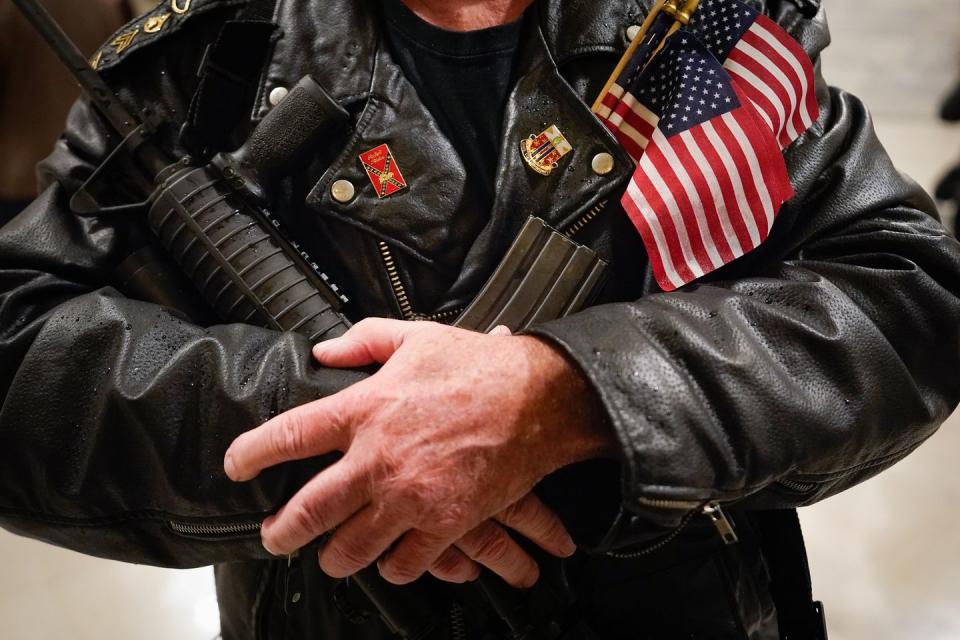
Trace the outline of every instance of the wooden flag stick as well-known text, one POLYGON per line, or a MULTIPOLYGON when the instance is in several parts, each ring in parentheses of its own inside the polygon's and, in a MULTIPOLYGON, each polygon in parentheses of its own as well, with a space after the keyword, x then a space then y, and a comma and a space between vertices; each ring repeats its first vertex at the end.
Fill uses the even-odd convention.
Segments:
POLYGON ((592 106, 592 112, 597 113, 602 104, 604 98, 610 89, 619 77, 643 40, 656 18, 662 10, 668 0, 658 0, 647 16, 638 34, 631 42, 628 48, 620 60, 595 101, 592 106))

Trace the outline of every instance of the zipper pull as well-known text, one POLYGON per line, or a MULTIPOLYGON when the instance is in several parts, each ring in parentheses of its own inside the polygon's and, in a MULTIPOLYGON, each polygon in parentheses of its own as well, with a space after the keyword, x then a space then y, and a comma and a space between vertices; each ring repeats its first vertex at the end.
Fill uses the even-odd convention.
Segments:
POLYGON ((722 509, 719 503, 714 502, 707 505, 703 508, 703 514, 711 520, 726 545, 736 544, 739 539, 736 533, 731 520, 730 520, 722 509))

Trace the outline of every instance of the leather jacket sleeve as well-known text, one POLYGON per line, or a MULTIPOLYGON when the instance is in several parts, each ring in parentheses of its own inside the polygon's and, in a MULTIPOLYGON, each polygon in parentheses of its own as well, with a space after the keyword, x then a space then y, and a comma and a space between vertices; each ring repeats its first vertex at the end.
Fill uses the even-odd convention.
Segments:
POLYGON ((129 251, 136 231, 125 218, 79 218, 70 212, 66 199, 106 150, 107 141, 85 103, 74 108, 66 135, 44 169, 56 181, 22 214, 0 232, 0 527, 88 554, 132 562, 185 567, 229 560, 269 557, 259 544, 259 522, 300 488, 319 467, 317 461, 289 464, 267 472, 251 483, 235 484, 227 479, 222 468, 223 453, 234 437, 284 410, 337 391, 361 379, 360 373, 319 369, 313 364, 307 339, 242 325, 200 328, 161 306, 126 298, 111 286, 111 273, 129 251))
MULTIPOLYGON (((931 201, 919 187, 897 172, 875 136, 869 113, 855 97, 826 85, 817 68, 821 120, 786 155, 797 196, 783 209, 767 244, 707 280, 673 293, 654 293, 634 302, 604 305, 543 326, 534 332, 557 343, 581 366, 603 403, 622 446, 623 518, 662 522, 668 508, 677 516, 708 502, 738 503, 747 508, 792 507, 811 503, 860 482, 897 462, 930 436, 958 403, 960 389, 960 247, 939 224, 931 201)), ((815 58, 829 39, 824 19, 805 20, 795 10, 780 17, 815 58)))

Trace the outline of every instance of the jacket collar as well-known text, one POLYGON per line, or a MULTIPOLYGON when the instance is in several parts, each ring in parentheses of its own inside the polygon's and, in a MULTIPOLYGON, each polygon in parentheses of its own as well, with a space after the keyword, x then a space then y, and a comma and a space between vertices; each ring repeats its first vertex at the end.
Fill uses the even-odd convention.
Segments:
MULTIPOLYGON (((274 59, 285 63, 271 65, 261 84, 256 116, 261 118, 269 109, 269 89, 274 86, 290 86, 309 72, 342 103, 365 99, 369 94, 379 30, 376 19, 379 0, 311 0, 294 2, 281 0, 277 6, 276 20, 284 30, 284 37, 278 42, 274 59), (311 62, 320 60, 330 61, 317 70, 311 62), (294 60, 300 61, 299 68, 291 68, 294 60)), ((615 54, 623 51, 628 43, 625 33, 627 26, 641 24, 655 0, 537 0, 540 29, 552 58, 558 66, 580 57, 595 54, 615 54)))

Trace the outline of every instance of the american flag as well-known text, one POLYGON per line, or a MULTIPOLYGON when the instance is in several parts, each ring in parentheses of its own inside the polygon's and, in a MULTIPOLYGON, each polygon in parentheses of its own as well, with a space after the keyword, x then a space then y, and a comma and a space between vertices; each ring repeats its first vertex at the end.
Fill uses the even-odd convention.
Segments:
POLYGON ((774 21, 738 0, 702 0, 689 25, 689 30, 698 36, 716 58, 721 62, 742 91, 757 108, 765 121, 774 132, 782 148, 786 147, 812 126, 819 116, 819 108, 815 93, 813 65, 801 46, 774 21))
POLYGON ((648 139, 622 203, 646 245, 657 282, 666 291, 674 290, 721 267, 760 245, 766 238, 781 205, 793 195, 780 147, 761 116, 718 61, 696 37, 682 30, 668 40, 666 46, 625 93, 622 102, 631 104, 631 111, 645 127, 637 132, 648 139))
MULTIPOLYGON (((664 290, 671 291, 709 273, 758 247, 766 238, 781 205, 793 195, 781 151, 808 129, 819 116, 812 63, 803 48, 772 20, 738 0, 702 0, 690 24, 668 39, 663 51, 649 63, 649 46, 641 46, 594 110, 638 166, 622 202, 645 242, 658 283, 664 290)), ((653 25, 660 34, 664 32, 660 18, 653 25)))

